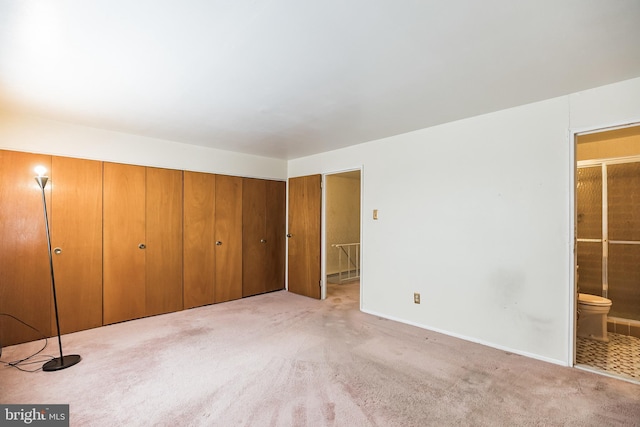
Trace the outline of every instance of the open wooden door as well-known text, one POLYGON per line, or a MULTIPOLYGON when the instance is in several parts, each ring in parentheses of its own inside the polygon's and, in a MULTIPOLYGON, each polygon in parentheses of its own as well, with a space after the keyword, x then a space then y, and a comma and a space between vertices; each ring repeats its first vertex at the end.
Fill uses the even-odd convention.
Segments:
POLYGON ((289 205, 288 236, 288 291, 309 297, 320 299, 321 293, 321 174, 289 179, 289 205))

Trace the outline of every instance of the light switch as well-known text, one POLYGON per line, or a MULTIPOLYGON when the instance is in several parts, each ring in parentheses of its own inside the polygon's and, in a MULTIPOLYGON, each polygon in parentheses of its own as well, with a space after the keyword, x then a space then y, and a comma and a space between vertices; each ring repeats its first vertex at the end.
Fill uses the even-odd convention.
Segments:
POLYGON ((378 219, 378 211, 379 210, 375 209, 373 211, 373 219, 376 220, 378 219))

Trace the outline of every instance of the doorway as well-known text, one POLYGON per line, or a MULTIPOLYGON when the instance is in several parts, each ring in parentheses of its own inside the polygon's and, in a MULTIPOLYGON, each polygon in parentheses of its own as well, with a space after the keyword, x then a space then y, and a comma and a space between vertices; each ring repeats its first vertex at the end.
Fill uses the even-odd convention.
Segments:
POLYGON ((592 339, 584 337, 584 318, 580 321, 581 312, 589 308, 578 304, 575 346, 575 362, 577 366, 640 383, 640 360, 636 359, 640 351, 640 125, 626 127, 576 135, 576 210, 575 214, 576 234, 576 295, 594 295, 612 302, 609 311, 604 318, 605 339, 592 339))
POLYGON ((361 251, 361 170, 352 170, 343 172, 325 175, 325 225, 324 229, 325 267, 325 281, 326 285, 323 289, 323 299, 330 297, 351 298, 360 301, 361 251))

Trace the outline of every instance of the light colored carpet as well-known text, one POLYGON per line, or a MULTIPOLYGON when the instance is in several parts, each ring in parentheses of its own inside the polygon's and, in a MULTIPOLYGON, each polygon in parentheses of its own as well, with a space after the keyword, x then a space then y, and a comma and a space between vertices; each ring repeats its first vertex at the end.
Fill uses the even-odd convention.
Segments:
MULTIPOLYGON (((624 426, 640 425, 640 386, 572 368, 561 367, 372 316, 357 311, 358 284, 332 286, 328 300, 316 301, 283 291, 85 331, 62 337, 66 354, 79 353, 84 358, 78 365, 59 372, 24 373, 5 366, 0 369, 0 403, 70 404, 71 426, 201 426, 425 426, 436 425, 511 426, 515 425, 624 426)), ((39 347, 37 342, 5 348, 1 359, 12 360, 24 357, 39 347)), ((58 347, 53 339, 45 353, 55 355, 58 347)))

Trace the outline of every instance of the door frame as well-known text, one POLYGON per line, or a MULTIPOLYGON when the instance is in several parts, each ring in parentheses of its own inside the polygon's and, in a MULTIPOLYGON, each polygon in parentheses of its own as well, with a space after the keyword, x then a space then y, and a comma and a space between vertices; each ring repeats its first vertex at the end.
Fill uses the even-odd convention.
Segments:
POLYGON ((640 117, 637 118, 620 123, 620 122, 577 128, 570 128, 569 133, 570 151, 569 155, 570 169, 569 207, 570 209, 570 221, 569 226, 571 235, 572 255, 570 256, 571 264, 569 267, 569 304, 568 339, 567 339, 569 359, 569 366, 576 367, 577 323, 577 277, 576 273, 577 261, 577 194, 576 190, 577 178, 577 136, 598 133, 631 127, 640 126, 640 117))
MULTIPOLYGON (((337 169, 320 173, 322 186, 321 197, 321 293, 320 300, 326 299, 326 238, 325 234, 326 226, 326 176, 355 171, 360 171, 360 269, 361 267, 360 280, 359 310, 362 310, 364 290, 365 276, 363 269, 365 254, 365 247, 364 243, 365 239, 364 228, 364 183, 365 179, 364 174, 364 164, 354 167, 341 169, 337 169)), ((286 233, 289 233, 288 225, 289 211, 289 179, 297 176, 288 176, 286 182, 286 233)), ((285 249, 285 271, 287 272, 285 278, 285 288, 288 292, 289 287, 288 262, 289 246, 287 242, 285 249)))
POLYGON ((359 222, 360 232, 360 295, 359 308, 362 309, 363 279, 363 257, 364 247, 363 243, 364 237, 363 231, 364 213, 364 179, 363 175, 364 171, 364 167, 362 165, 358 167, 322 173, 322 197, 321 220, 321 275, 322 279, 321 292, 321 300, 325 300, 327 295, 326 266, 327 256, 326 227, 326 220, 327 216, 326 207, 327 176, 356 171, 360 171, 360 218, 359 222))

